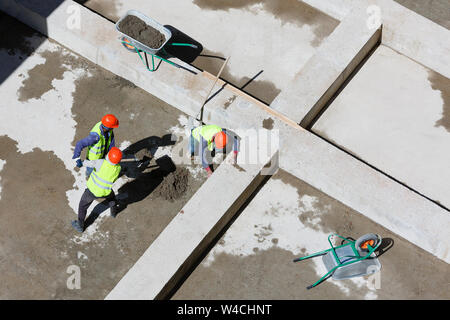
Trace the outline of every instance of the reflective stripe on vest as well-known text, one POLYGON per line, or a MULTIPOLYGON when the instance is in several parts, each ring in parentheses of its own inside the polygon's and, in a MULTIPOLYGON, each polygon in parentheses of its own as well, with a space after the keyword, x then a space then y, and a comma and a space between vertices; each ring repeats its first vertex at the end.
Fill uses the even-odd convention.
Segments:
POLYGON ((101 126, 101 122, 98 122, 92 129, 90 132, 93 132, 98 134, 100 138, 98 142, 97 143, 93 145, 88 147, 88 152, 87 159, 92 160, 97 160, 103 158, 104 152, 105 154, 105 149, 109 148, 112 138, 112 132, 110 132, 107 143, 106 144, 105 138, 102 133, 100 126, 101 126))
POLYGON ((208 146, 208 150, 212 151, 214 147, 212 140, 215 134, 222 131, 222 128, 216 125, 205 125, 196 128, 192 131, 192 135, 196 140, 200 142, 200 135, 206 141, 207 141, 208 146))
POLYGON ((94 169, 91 174, 87 183, 87 188, 97 197, 104 197, 108 196, 111 192, 112 186, 117 179, 120 173, 121 168, 118 164, 116 165, 112 164, 105 160, 102 164, 101 168, 98 172, 94 169))

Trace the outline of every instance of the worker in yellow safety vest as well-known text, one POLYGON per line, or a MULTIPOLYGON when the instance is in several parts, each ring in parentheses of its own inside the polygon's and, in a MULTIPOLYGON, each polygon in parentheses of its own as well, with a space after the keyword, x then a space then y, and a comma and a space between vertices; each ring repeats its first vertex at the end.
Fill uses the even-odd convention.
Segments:
POLYGON ((226 149, 229 141, 233 141, 233 159, 236 164, 239 147, 239 140, 237 136, 232 134, 219 126, 215 125, 203 125, 191 130, 190 143, 190 149, 191 159, 193 159, 195 155, 195 150, 198 150, 201 156, 203 168, 207 171, 209 178, 212 173, 210 156, 214 156, 215 152, 221 152, 226 153, 226 149))
MULTIPOLYGON (((107 153, 115 146, 115 142, 113 129, 119 127, 119 121, 113 114, 108 114, 103 117, 101 121, 95 124, 87 137, 77 142, 74 152, 73 158, 75 161, 77 167, 82 167, 80 156, 83 149, 87 147, 86 159, 91 160, 104 159, 107 153)), ((88 167, 86 169, 86 177, 88 178, 92 172, 92 168, 88 167)))
POLYGON ((119 163, 122 158, 122 151, 114 146, 107 155, 106 159, 86 160, 81 163, 84 165, 93 168, 93 170, 87 182, 87 186, 80 200, 78 211, 78 220, 72 221, 72 225, 78 232, 83 232, 85 228, 85 220, 88 208, 95 199, 104 198, 108 201, 112 217, 116 216, 119 210, 118 204, 112 186, 119 176, 121 171, 121 167, 119 163))

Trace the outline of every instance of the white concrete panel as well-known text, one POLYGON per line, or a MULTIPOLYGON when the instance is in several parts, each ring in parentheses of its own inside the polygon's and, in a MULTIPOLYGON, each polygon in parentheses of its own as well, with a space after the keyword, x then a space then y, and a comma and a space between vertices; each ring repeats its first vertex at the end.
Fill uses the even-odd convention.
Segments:
POLYGON ((450 80, 441 76, 385 46, 381 46, 326 111, 313 127, 314 131, 344 148, 355 155, 428 197, 450 208, 450 190, 447 185, 450 180, 449 160, 450 130, 437 124, 443 117, 444 108, 450 108, 445 103, 441 92, 432 81, 436 77, 443 79, 442 90, 450 86, 450 80))

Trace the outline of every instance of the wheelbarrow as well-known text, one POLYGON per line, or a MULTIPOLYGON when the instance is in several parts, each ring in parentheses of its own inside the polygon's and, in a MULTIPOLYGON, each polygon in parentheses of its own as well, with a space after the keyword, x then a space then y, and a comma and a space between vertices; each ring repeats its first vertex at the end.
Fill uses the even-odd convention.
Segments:
POLYGON ((363 276, 377 272, 381 269, 381 265, 375 253, 376 249, 380 246, 382 238, 374 233, 370 233, 360 237, 355 241, 341 236, 337 234, 329 234, 328 239, 331 248, 307 256, 294 259, 293 263, 315 257, 322 256, 322 260, 327 270, 326 274, 313 284, 308 286, 307 289, 313 288, 331 276, 335 280, 341 280, 350 278, 363 276), (343 240, 340 246, 333 246, 331 239, 335 235, 343 240))
POLYGON ((175 57, 187 63, 191 62, 200 54, 203 49, 202 45, 175 28, 169 25, 163 25, 151 18, 136 10, 129 10, 123 17, 119 19, 115 25, 115 27, 121 36, 119 38, 123 46, 128 50, 132 52, 136 52, 146 67, 148 71, 152 72, 156 71, 160 63, 163 61, 178 68, 182 68, 192 72, 192 71, 168 59, 175 57), (165 38, 165 42, 158 48, 152 48, 131 37, 120 30, 120 24, 127 16, 134 16, 145 22, 146 24, 162 33, 165 38), (148 55, 151 56, 151 66, 148 60, 148 55), (160 59, 159 63, 155 65, 155 59, 160 59), (189 51, 183 50, 185 47, 189 51))

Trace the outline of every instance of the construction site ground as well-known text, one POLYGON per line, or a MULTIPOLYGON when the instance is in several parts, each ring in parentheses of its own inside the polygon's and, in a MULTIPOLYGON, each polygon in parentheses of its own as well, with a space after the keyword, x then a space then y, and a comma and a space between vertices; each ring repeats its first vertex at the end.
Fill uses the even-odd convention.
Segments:
MULTIPOLYGON (((199 163, 180 163, 175 160, 180 146, 187 146, 191 117, 127 80, 105 69, 0 11, 0 33, 6 36, 0 47, 0 121, 0 269, 0 299, 105 299, 207 180, 207 175, 199 163), (86 186, 85 168, 77 169, 72 158, 74 147, 107 112, 119 117, 120 127, 115 129, 116 145, 130 158, 151 157, 144 172, 137 162, 123 162, 125 170, 113 188, 127 206, 113 219, 104 203, 94 202, 88 212, 88 227, 83 234, 77 233, 69 223, 77 217, 78 202, 86 186), (67 283, 73 265, 81 270, 81 288, 72 290, 67 283), (169 175, 187 176, 181 192, 170 192, 169 175)), ((450 299, 450 269, 447 262, 369 218, 363 210, 356 210, 283 169, 279 169, 273 176, 268 177, 187 273, 169 299, 368 299, 450 299), (328 248, 327 237, 331 232, 355 239, 366 233, 377 233, 383 238, 379 258, 383 269, 375 275, 339 281, 329 279, 310 291, 305 288, 327 273, 320 258, 294 263, 295 258, 328 248)), ((448 122, 448 78, 381 43, 312 125, 309 133, 357 158, 448 213, 448 122)), ((137 0, 75 0, 114 23, 131 8, 147 13, 163 24, 173 25, 204 44, 203 54, 217 58, 198 57, 192 65, 215 75, 226 57, 231 57, 221 77, 268 107, 283 90, 289 88, 320 47, 339 25, 340 8, 334 17, 310 5, 316 0, 238 1, 233 4, 203 0, 184 1, 170 0, 161 2, 137 0)), ((420 5, 413 1, 395 0, 406 7, 448 29, 450 4, 438 0, 439 10, 428 1, 420 5)), ((268 114, 262 126, 271 131, 274 122, 268 114)), ((184 89, 173 83, 177 97, 184 89)), ((168 243, 166 257, 170 259, 172 244, 168 243)), ((407 226, 409 221, 399 221, 398 226, 407 226)), ((422 234, 411 227, 413 236, 422 234)))
POLYGON ((188 170, 189 178, 185 193, 174 199, 168 200, 159 191, 164 185, 164 179, 167 173, 158 166, 148 169, 135 178, 138 172, 132 168, 113 185, 116 193, 128 206, 114 218, 110 217, 108 208, 95 202, 90 207, 89 225, 83 234, 77 233, 69 223, 77 218, 78 203, 86 185, 84 169, 75 169, 71 154, 77 141, 87 136, 92 126, 100 120, 99 115, 113 112, 120 120, 120 126, 115 131, 116 143, 122 150, 139 148, 138 155, 144 153, 142 147, 153 147, 154 158, 148 167, 167 162, 175 143, 171 138, 172 134, 177 137, 176 143, 183 143, 183 121, 188 119, 181 112, 123 79, 74 54, 55 42, 46 38, 6 15, 1 14, 0 29, 12 28, 21 32, 10 33, 6 48, 0 50, 3 65, 14 64, 15 60, 27 59, 0 87, 1 102, 0 115, 3 120, 0 128, 1 190, 0 198, 2 222, 1 226, 0 299, 103 299, 202 184, 207 175, 199 165, 179 166, 177 170, 188 170), (68 290, 66 282, 69 275, 66 270, 72 265, 80 266, 82 275, 81 290, 68 290))

